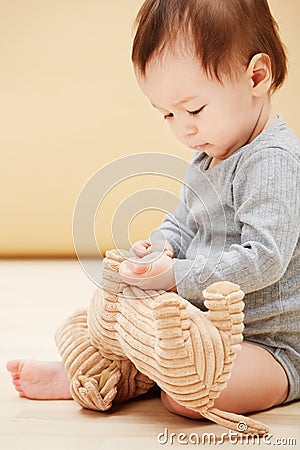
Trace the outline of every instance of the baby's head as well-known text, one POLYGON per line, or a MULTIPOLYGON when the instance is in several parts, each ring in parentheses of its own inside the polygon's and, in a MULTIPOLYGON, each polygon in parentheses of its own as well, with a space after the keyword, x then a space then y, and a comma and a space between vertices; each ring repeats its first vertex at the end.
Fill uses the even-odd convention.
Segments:
MULTIPOLYGON (((188 146, 209 151, 207 146, 214 137, 206 126, 205 115, 210 120, 215 117, 214 122, 221 133, 222 126, 220 121, 230 114, 233 121, 240 118, 241 110, 248 108, 248 114, 242 117, 248 124, 247 130, 238 119, 241 138, 236 142, 226 143, 235 146, 248 142, 247 135, 257 119, 262 115, 266 116, 270 95, 283 84, 287 71, 287 62, 285 50, 280 38, 277 25, 271 14, 267 0, 146 0, 139 11, 136 21, 136 31, 132 52, 132 60, 140 87, 155 107, 160 110, 169 121, 172 130, 178 139, 188 146), (223 109, 227 101, 228 109, 223 109)), ((253 137, 251 133, 248 138, 253 137)))
POLYGON ((206 73, 220 80, 222 75, 234 76, 236 68, 241 64, 246 67, 254 55, 261 53, 267 54, 270 58, 272 70, 272 92, 280 87, 286 77, 286 55, 278 31, 277 25, 271 14, 267 0, 146 0, 142 6, 136 19, 136 33, 133 44, 132 59, 134 66, 141 75, 145 75, 148 63, 154 58, 159 58, 166 51, 190 50, 198 60, 206 73))

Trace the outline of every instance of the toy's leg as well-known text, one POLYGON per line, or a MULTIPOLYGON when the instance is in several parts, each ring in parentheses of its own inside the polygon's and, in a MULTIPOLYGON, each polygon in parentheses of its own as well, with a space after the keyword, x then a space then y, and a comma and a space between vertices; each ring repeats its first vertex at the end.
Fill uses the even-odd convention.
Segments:
POLYGON ((247 425, 247 432, 265 433, 268 429, 263 424, 244 417, 218 410, 213 407, 215 398, 217 398, 229 379, 234 359, 242 341, 243 321, 243 295, 238 286, 231 283, 222 283, 209 287, 204 293, 209 313, 204 313, 176 294, 166 293, 159 295, 133 287, 124 288, 124 298, 121 298, 120 313, 117 317, 118 338, 126 355, 132 360, 138 369, 152 379, 173 399, 179 404, 200 413, 205 417, 234 430, 239 431, 237 425, 242 419, 247 425))
POLYGON ((114 363, 101 355, 97 349, 91 344, 87 332, 87 311, 83 310, 74 314, 57 330, 55 338, 57 346, 68 374, 70 381, 70 388, 72 396, 80 405, 86 408, 93 409, 106 410, 110 408, 117 393, 117 385, 120 378, 120 374, 114 363))
POLYGON ((76 313, 69 318, 58 330, 56 334, 56 342, 70 380, 70 388, 72 396, 80 405, 86 408, 103 411, 111 407, 113 402, 118 403, 123 402, 141 393, 147 392, 154 383, 151 381, 147 384, 147 377, 139 373, 131 361, 126 358, 107 358, 91 341, 88 330, 87 317, 87 311, 83 310, 76 313))
POLYGON ((222 377, 222 384, 228 379, 229 370, 222 374, 224 367, 224 349, 221 338, 216 329, 207 318, 206 314, 195 308, 195 314, 190 314, 193 306, 176 294, 166 293, 158 295, 133 287, 124 289, 125 298, 121 299, 120 313, 117 318, 118 322, 116 326, 118 333, 118 338, 126 355, 132 360, 138 369, 157 382, 162 389, 179 402, 190 408, 212 407, 213 399, 209 397, 209 390, 218 378, 222 377), (217 351, 219 358, 214 357, 217 351))
POLYGON ((71 381, 71 392, 74 399, 84 407, 99 410, 108 410, 113 403, 120 403, 147 392, 155 383, 144 374, 138 371, 134 364, 128 359, 120 345, 115 327, 119 303, 118 295, 122 293, 124 286, 117 271, 118 261, 106 259, 104 263, 102 282, 105 289, 98 289, 92 299, 88 309, 75 314, 66 321, 56 333, 57 345, 71 381))
MULTIPOLYGON (((239 414, 246 414, 255 412, 265 410, 280 404, 286 399, 288 392, 288 382, 286 374, 283 368, 267 350, 260 346, 244 341, 241 345, 241 351, 238 352, 231 374, 226 387, 221 393, 220 397, 215 401, 214 406, 220 409, 233 412, 239 414)), ((201 415, 194 411, 186 409, 162 392, 162 401, 169 410, 177 414, 187 417, 200 419, 201 415)))
POLYGON ((120 300, 117 295, 103 291, 102 289, 98 289, 92 299, 89 306, 88 313, 88 331, 92 345, 98 349, 105 358, 115 362, 120 371, 121 377, 118 387, 117 401, 122 402, 145 393, 152 387, 155 383, 144 374, 139 371, 130 359, 126 355, 120 344, 116 330, 117 318, 119 311, 120 300))

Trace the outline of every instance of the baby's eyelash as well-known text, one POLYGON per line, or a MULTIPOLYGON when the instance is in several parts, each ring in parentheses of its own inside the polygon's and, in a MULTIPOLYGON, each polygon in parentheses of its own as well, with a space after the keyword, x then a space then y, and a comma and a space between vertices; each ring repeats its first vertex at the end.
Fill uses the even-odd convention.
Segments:
MULTIPOLYGON (((194 116, 200 113, 207 105, 203 105, 202 107, 198 109, 193 111, 189 111, 187 110, 188 113, 194 116)), ((169 113, 164 115, 164 119, 170 119, 174 117, 174 114, 173 113, 169 113)))
POLYGON ((205 107, 207 105, 205 105, 200 108, 196 110, 192 111, 187 111, 188 113, 192 115, 196 115, 200 113, 205 107))

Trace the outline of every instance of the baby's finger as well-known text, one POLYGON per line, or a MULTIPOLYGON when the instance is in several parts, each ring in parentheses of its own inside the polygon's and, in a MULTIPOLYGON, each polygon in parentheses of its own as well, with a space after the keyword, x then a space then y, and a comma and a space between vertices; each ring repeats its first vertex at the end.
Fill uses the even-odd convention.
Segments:
POLYGON ((149 254, 151 245, 149 241, 144 240, 142 241, 138 241, 132 245, 131 249, 135 254, 141 258, 149 254))
POLYGON ((124 281, 128 280, 132 280, 132 279, 137 277, 140 275, 144 274, 149 270, 151 265, 149 264, 144 264, 137 262, 127 261, 123 261, 120 265, 119 272, 124 281), (125 276, 126 280, 124 278, 125 276))

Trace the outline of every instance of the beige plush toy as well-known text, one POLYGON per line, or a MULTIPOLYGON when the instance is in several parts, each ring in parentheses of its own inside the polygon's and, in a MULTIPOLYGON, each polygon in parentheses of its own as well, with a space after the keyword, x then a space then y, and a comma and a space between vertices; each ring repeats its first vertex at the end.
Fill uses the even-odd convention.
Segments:
POLYGON ((214 401, 220 394, 230 376, 235 357, 242 341, 244 294, 237 285, 229 282, 219 282, 208 287, 203 293, 208 311, 204 313, 177 294, 163 291, 145 291, 123 283, 118 273, 119 265, 124 259, 124 254, 115 250, 107 252, 104 262, 102 289, 97 290, 88 308, 75 314, 60 327, 56 334, 57 345, 71 381, 72 398, 85 408, 103 411, 109 409, 113 403, 120 403, 147 392, 155 383, 178 403, 219 424, 238 432, 265 434, 268 430, 266 426, 250 418, 218 410, 214 406, 214 401), (243 430, 238 427, 240 422, 247 424, 243 430))

